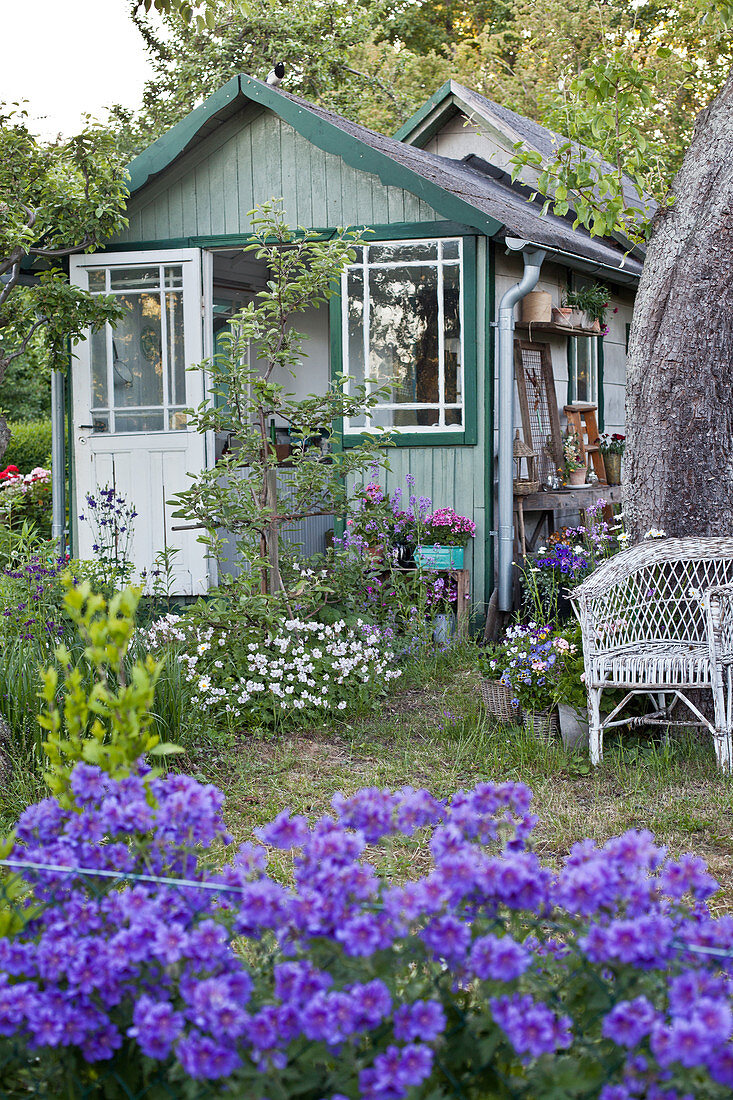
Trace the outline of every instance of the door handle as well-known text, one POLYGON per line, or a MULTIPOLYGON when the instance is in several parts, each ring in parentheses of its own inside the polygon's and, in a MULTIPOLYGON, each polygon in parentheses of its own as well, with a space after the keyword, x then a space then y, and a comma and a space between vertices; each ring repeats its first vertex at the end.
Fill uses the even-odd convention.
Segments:
POLYGON ((87 429, 92 430, 96 429, 94 424, 79 424, 81 425, 77 425, 77 429, 87 429))

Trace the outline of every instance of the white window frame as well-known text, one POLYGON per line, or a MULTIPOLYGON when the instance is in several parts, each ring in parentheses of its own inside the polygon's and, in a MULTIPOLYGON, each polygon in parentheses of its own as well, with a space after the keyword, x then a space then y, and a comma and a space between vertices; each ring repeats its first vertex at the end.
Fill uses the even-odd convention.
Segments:
MULTIPOLYGON (((156 290, 161 300, 161 339, 162 361, 167 364, 167 326, 165 322, 166 295, 170 290, 182 294, 184 327, 199 323, 183 293, 183 278, 180 288, 165 287, 165 268, 180 267, 183 277, 185 265, 192 262, 199 264, 198 250, 173 250, 164 250, 154 253, 131 252, 128 256, 109 258, 103 254, 88 254, 74 259, 77 275, 84 277, 84 288, 88 290, 90 274, 100 271, 105 273, 105 290, 89 291, 95 295, 110 295, 116 298, 122 294, 140 294, 151 290, 124 290, 116 291, 111 288, 111 272, 158 267, 158 285, 156 290)), ((187 399, 183 404, 171 404, 169 400, 169 369, 162 370, 163 404, 151 406, 115 406, 110 398, 114 395, 113 372, 113 327, 108 321, 104 326, 107 354, 107 406, 93 406, 89 409, 92 420, 95 416, 108 418, 105 435, 177 434, 188 429, 185 421, 178 427, 170 427, 172 415, 183 411, 191 405, 187 399), (116 414, 155 413, 161 411, 163 418, 163 428, 116 430, 116 414)), ((94 392, 90 382, 90 396, 94 392)), ((91 370, 90 359, 86 368, 91 370)))
MULTIPOLYGON (((466 431, 465 378, 465 271, 463 237, 432 238, 434 237, 379 240, 370 239, 363 247, 361 260, 347 266, 341 276, 341 327, 342 369, 347 378, 351 378, 348 357, 348 278, 350 271, 361 271, 363 283, 363 337, 365 378, 367 390, 380 388, 369 374, 369 334, 370 293, 368 273, 372 268, 431 267, 437 269, 438 336, 438 402, 378 403, 373 412, 435 410, 438 414, 438 423, 434 425, 406 425, 394 431, 427 435, 449 433, 460 435, 466 431), (456 402, 445 402, 444 269, 447 265, 459 268, 459 310, 460 332, 458 391, 461 399, 456 402), (436 244, 438 253, 435 259, 418 259, 407 261, 369 261, 368 256, 370 246, 403 247, 436 244), (461 424, 445 424, 446 410, 461 410, 461 424), (458 257, 443 258, 443 247, 448 243, 458 245, 458 257)), ((344 433, 351 436, 373 430, 371 414, 367 414, 365 426, 352 426, 348 417, 344 421, 344 433)))
POLYGON ((594 404, 599 407, 599 337, 592 336, 588 337, 572 337, 574 343, 570 373, 570 390, 571 404, 580 400, 594 404), (582 398, 578 397, 578 355, 581 343, 584 343, 587 347, 589 358, 589 367, 590 393, 582 398))

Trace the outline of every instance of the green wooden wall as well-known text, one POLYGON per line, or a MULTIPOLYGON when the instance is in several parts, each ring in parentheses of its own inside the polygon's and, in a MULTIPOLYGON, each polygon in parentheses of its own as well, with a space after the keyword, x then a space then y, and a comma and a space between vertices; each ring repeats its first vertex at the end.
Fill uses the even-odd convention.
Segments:
POLYGON ((233 116, 172 166, 168 171, 133 195, 128 208, 129 227, 106 245, 112 250, 115 244, 244 233, 249 231, 248 213, 255 205, 273 197, 282 197, 288 221, 308 228, 360 224, 384 224, 441 220, 439 214, 409 191, 384 185, 377 176, 348 167, 339 157, 319 150, 271 112, 253 106, 233 116))

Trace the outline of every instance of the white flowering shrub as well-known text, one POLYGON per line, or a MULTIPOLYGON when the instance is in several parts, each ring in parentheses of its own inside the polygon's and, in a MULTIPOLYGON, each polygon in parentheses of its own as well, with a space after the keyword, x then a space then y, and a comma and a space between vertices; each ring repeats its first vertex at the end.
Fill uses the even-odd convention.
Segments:
POLYGON ((201 624, 169 614, 153 623, 141 636, 142 646, 156 653, 169 645, 177 645, 185 675, 193 689, 192 704, 210 720, 223 718, 251 724, 278 726, 293 718, 320 720, 327 714, 370 703, 386 691, 390 683, 401 675, 394 653, 379 627, 360 621, 350 627, 343 619, 327 624, 296 618, 282 622, 275 631, 264 632, 251 625, 232 624, 228 629, 218 622, 201 624))

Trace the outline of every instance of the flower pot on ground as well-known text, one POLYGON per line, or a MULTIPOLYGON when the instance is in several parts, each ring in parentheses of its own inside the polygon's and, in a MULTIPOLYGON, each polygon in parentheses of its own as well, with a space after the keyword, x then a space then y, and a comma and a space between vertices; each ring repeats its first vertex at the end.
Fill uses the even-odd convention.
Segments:
POLYGON ((512 690, 500 680, 483 678, 480 682, 480 691, 483 704, 487 712, 500 721, 516 723, 521 719, 521 708, 512 705, 512 690))
POLYGON ((577 745, 587 745, 589 727, 588 722, 587 707, 578 708, 565 703, 558 704, 560 731, 564 747, 573 748, 577 745))
POLYGON ((523 712, 523 726, 526 732, 537 739, 548 743, 557 740, 560 735, 560 729, 558 712, 556 708, 543 710, 523 712))
POLYGON ((455 617, 453 613, 442 613, 434 615, 433 626, 433 638, 437 646, 445 646, 449 644, 455 633, 456 628, 455 617))

